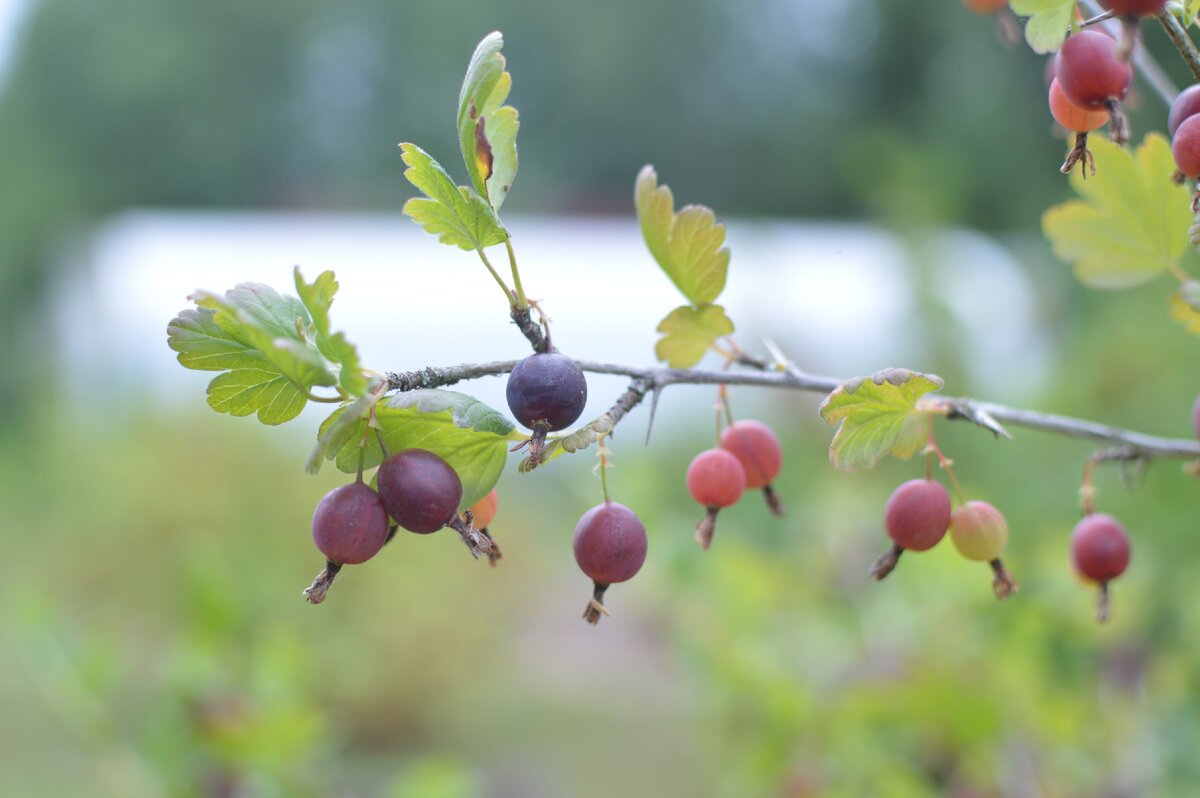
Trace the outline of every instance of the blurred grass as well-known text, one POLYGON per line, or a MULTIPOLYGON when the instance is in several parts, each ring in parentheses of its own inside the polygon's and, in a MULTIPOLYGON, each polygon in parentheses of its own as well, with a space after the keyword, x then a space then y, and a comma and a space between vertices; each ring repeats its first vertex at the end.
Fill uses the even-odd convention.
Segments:
MULTIPOLYGON (((316 480, 303 474, 304 438, 211 414, 165 416, 148 409, 105 420, 52 408, 5 444, 0 462, 7 574, 2 587, 1 745, 19 765, 0 770, 2 794, 462 796, 651 794, 665 796, 1185 795, 1200 771, 1191 754, 1200 735, 1196 679, 1200 653, 1193 481, 1174 463, 1157 464, 1128 491, 1113 466, 1099 471, 1099 506, 1125 520, 1135 541, 1134 565, 1114 586, 1114 620, 1103 628, 1092 622, 1093 592, 1070 575, 1065 553, 1087 444, 1025 431, 1008 443, 963 425, 941 423, 938 434, 970 496, 991 500, 1007 514, 1013 533, 1006 561, 1023 589, 1003 605, 992 598, 988 568, 961 560, 948 544, 910 558, 882 585, 868 581, 866 567, 885 545, 878 514, 892 486, 921 472, 921 463, 886 462, 870 473, 835 474, 824 459, 830 432, 815 415, 817 397, 737 389, 735 406, 780 428, 788 458, 778 485, 790 514, 776 521, 755 494, 721 514, 713 550, 703 555, 691 539, 698 513, 680 479, 692 454, 710 445, 709 419, 696 419, 697 434, 639 444, 644 409, 628 419, 614 443, 613 496, 640 512, 650 533, 650 557, 639 578, 610 590, 611 617, 593 630, 578 620, 590 588, 573 564, 569 541, 575 518, 600 498, 590 451, 527 475, 505 474, 495 532, 509 556, 496 571, 471 561, 454 537, 401 535, 375 562, 348 570, 322 607, 305 606, 299 593, 321 564, 307 535, 311 508, 342 476, 327 468, 316 480)), ((1167 320, 1154 289, 1120 295, 1074 293, 1070 332, 1059 339, 1064 366, 1039 406, 1184 435, 1196 380, 1185 367, 1196 346, 1167 320)))

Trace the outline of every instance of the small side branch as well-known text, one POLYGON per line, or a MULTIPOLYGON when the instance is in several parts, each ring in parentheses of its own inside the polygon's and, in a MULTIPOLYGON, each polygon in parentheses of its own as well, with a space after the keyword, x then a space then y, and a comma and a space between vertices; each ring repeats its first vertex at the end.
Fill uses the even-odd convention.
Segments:
POLYGON ((1169 10, 1165 10, 1156 16, 1167 35, 1188 67, 1196 81, 1200 82, 1200 52, 1182 25, 1169 10))

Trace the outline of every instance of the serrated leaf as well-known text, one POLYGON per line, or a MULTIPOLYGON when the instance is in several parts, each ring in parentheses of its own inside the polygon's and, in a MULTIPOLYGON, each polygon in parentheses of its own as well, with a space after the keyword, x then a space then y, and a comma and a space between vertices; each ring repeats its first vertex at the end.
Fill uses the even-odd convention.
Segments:
POLYGON ((362 366, 355 346, 347 340, 343 332, 330 334, 329 310, 339 287, 334 272, 328 270, 319 275, 311 285, 305 282, 299 267, 294 269, 294 280, 298 295, 312 317, 311 331, 315 336, 316 347, 322 355, 339 366, 338 383, 349 396, 360 396, 367 389, 367 379, 362 373, 362 366))
POLYGON ((283 376, 305 392, 315 386, 333 386, 337 381, 330 364, 300 332, 311 320, 307 311, 297 298, 279 295, 272 287, 261 284, 243 283, 228 291, 224 297, 205 292, 197 292, 193 298, 198 305, 216 311, 215 323, 236 338, 248 343, 283 376))
POLYGON ((256 414, 262 423, 274 425, 294 418, 303 408, 313 387, 337 385, 337 368, 318 351, 308 332, 313 329, 313 320, 304 304, 296 297, 283 296, 264 284, 242 283, 222 296, 198 291, 192 298, 199 307, 182 311, 168 326, 168 345, 178 353, 178 361, 187 368, 223 372, 208 384, 208 401, 213 410, 238 416, 256 414))
MULTIPOLYGON (((452 391, 428 389, 403 392, 390 397, 376 406, 375 419, 387 447, 392 453, 408 448, 423 448, 438 454, 453 467, 463 484, 462 507, 469 507, 488 493, 497 482, 507 458, 512 424, 505 416, 472 397, 452 391)), ((376 467, 383 459, 377 436, 373 433, 363 436, 367 421, 364 416, 334 432, 330 432, 347 409, 343 407, 334 412, 322 425, 318 440, 329 432, 329 440, 324 449, 325 456, 334 460, 339 469, 347 473, 357 472, 361 450, 366 468, 376 467)))
POLYGON ((673 196, 668 186, 657 186, 657 175, 652 166, 646 165, 640 172, 636 181, 635 201, 641 230, 648 249, 665 273, 693 305, 702 305, 714 302, 724 289, 730 256, 729 248, 722 247, 725 237, 725 226, 716 222, 712 209, 697 205, 688 205, 675 214, 673 196))
POLYGON ((1074 263, 1075 273, 1082 282, 1094 288, 1125 288, 1146 282, 1177 263, 1187 250, 1189 225, 1192 221, 1188 189, 1173 182, 1175 167, 1169 144, 1161 135, 1152 132, 1133 153, 1099 138, 1088 140, 1097 162, 1097 174, 1084 179, 1079 171, 1069 181, 1082 198, 1053 207, 1043 215, 1043 228, 1058 258, 1074 263))
POLYGON ((837 470, 851 471, 858 467, 870 468, 888 454, 905 460, 923 448, 925 431, 916 408, 918 400, 926 394, 944 387, 941 378, 902 369, 886 369, 872 376, 849 380, 834 390, 820 405, 820 416, 831 425, 840 425, 834 436, 829 453, 831 462, 837 470))
POLYGON ((345 403, 335 410, 319 428, 317 444, 313 448, 305 465, 306 471, 311 474, 318 473, 322 462, 327 459, 333 459, 351 439, 357 426, 360 439, 364 428, 358 422, 365 420, 371 409, 378 401, 382 392, 379 382, 383 378, 377 378, 364 393, 352 402, 345 403))
POLYGON ((497 31, 489 34, 479 43, 471 58, 460 92, 457 126, 461 151, 472 183, 478 193, 498 211, 507 196, 516 174, 518 164, 516 137, 519 126, 518 114, 515 108, 503 105, 511 89, 511 76, 505 69, 506 61, 501 52, 503 45, 503 35, 497 31))
POLYGON ((1043 54, 1055 52, 1060 48, 1072 26, 1077 0, 1010 0, 1010 7, 1019 17, 1028 17, 1025 27, 1025 36, 1029 45, 1035 52, 1043 54))
POLYGON ((239 416, 245 416, 256 413, 260 422, 269 425, 277 425, 292 419, 301 412, 307 402, 307 395, 265 360, 263 369, 241 368, 220 374, 210 382, 207 393, 209 405, 218 412, 239 416))
POLYGON ((1187 332, 1200 336, 1200 311, 1179 292, 1171 296, 1168 301, 1171 318, 1184 324, 1187 332))
POLYGON ((409 216, 429 233, 438 236, 440 242, 467 250, 475 250, 502 243, 508 236, 491 206, 471 188, 456 186, 442 167, 430 156, 414 144, 401 143, 403 161, 409 166, 404 175, 410 182, 425 194, 426 198, 410 198, 403 207, 403 213, 409 216))
POLYGON ((716 340, 734 332, 733 322, 728 318, 723 307, 719 305, 705 305, 694 307, 685 305, 674 309, 658 325, 657 332, 664 334, 656 344, 655 349, 657 360, 664 361, 672 368, 688 368, 697 364, 716 340))

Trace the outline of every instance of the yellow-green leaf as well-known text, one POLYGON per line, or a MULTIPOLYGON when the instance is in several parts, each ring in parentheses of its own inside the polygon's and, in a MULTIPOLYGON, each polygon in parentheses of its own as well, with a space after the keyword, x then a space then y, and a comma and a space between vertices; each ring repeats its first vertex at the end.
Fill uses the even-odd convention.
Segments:
POLYGON ((872 467, 887 454, 906 460, 923 448, 925 428, 919 421, 921 417, 917 410, 917 401, 926 394, 944 387, 940 377, 894 368, 881 371, 872 376, 853 379, 842 384, 827 397, 820 407, 820 416, 831 425, 841 424, 834 436, 829 453, 831 462, 837 470, 851 471, 858 467, 872 467))
POLYGON ((1169 144, 1161 135, 1152 132, 1133 153, 1098 137, 1088 140, 1096 159, 1097 174, 1084 179, 1081 171, 1071 175, 1071 185, 1082 198, 1053 207, 1043 215, 1043 227, 1057 257, 1074 264, 1076 276, 1089 287, 1109 289, 1124 288, 1146 282, 1177 263, 1187 250, 1189 226, 1192 220, 1188 189, 1173 182, 1175 167, 1169 144))
POLYGON ((1072 24, 1076 6, 1076 0, 1010 0, 1010 8, 1019 16, 1028 18, 1025 27, 1025 35, 1028 43, 1035 52, 1044 54, 1057 51, 1061 46, 1072 24))
POLYGON ((467 250, 479 249, 502 243, 507 239, 507 235, 493 209, 471 188, 456 186, 439 163, 413 143, 401 143, 403 161, 409 166, 404 176, 428 198, 412 198, 405 203, 403 211, 428 232, 439 237, 439 242, 467 250))
POLYGON ((715 301, 724 289, 730 256, 729 248, 724 248, 725 226, 717 222, 711 209, 698 205, 688 205, 675 214, 673 194, 667 186, 658 186, 656 173, 652 166, 646 165, 639 174, 636 182, 635 201, 641 230, 648 248, 665 273, 693 305, 704 305, 715 301))
POLYGON ((684 305, 670 312, 657 327, 657 331, 664 334, 655 347, 656 357, 673 368, 688 368, 697 364, 717 339, 730 334, 734 331, 734 324, 727 316, 723 307, 719 305, 705 305, 694 307, 684 305))
POLYGON ((510 189, 518 167, 516 140, 519 123, 517 109, 503 105, 511 88, 511 76, 505 69, 506 61, 501 52, 504 37, 497 31, 489 34, 480 42, 473 54, 460 91, 457 125, 460 147, 471 181, 478 193, 498 212, 510 189))
POLYGON ((1184 324, 1187 331, 1193 334, 1200 335, 1200 312, 1179 293, 1174 293, 1168 301, 1171 318, 1184 324))

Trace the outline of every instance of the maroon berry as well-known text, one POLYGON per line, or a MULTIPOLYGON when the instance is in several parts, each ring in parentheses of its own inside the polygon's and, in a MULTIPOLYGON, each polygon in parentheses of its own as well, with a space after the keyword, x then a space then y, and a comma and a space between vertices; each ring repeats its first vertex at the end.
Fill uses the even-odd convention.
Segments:
POLYGON ((647 550, 647 539, 644 525, 633 511, 620 503, 607 501, 586 511, 576 525, 573 540, 574 554, 579 567, 594 583, 593 598, 584 613, 584 618, 593 624, 598 623, 602 613, 607 614, 602 601, 605 592, 609 585, 626 581, 637 574, 644 562, 647 550))
POLYGON ((448 525, 457 531, 475 558, 487 553, 491 559, 499 554, 492 540, 482 535, 458 516, 458 507, 462 497, 462 484, 457 474, 449 464, 433 452, 416 448, 403 450, 392 455, 380 466, 378 473, 379 493, 387 513, 404 529, 419 534, 430 534, 448 525))
POLYGON ((1130 560, 1130 542, 1123 527, 1114 517, 1100 513, 1094 513, 1083 518, 1076 526, 1071 537, 1071 550, 1072 562, 1081 576, 1098 583, 1103 583, 1116 578, 1124 572, 1130 560))
POLYGON ((720 448, 732 453, 742 465, 745 472, 745 489, 763 489, 768 504, 776 515, 782 515, 782 506, 771 485, 781 470, 782 462, 782 449, 778 437, 766 424, 751 420, 743 420, 729 426, 720 434, 720 448))
POLYGON ((896 544, 907 550, 922 551, 930 549, 942 539, 951 524, 951 501, 946 489, 938 482, 922 479, 905 482, 895 490, 888 500, 885 511, 885 527, 888 535, 896 544))
POLYGON ((342 565, 363 563, 375 556, 389 539, 389 526, 388 515, 378 494, 370 487, 361 482, 361 473, 358 481, 336 488, 325 495, 315 509, 312 521, 312 533, 315 544, 326 557, 326 565, 304 593, 308 602, 314 604, 323 602, 342 565))
POLYGON ((1117 42, 1108 36, 1098 32, 1085 30, 1069 37, 1064 43, 1056 60, 1055 73, 1062 92, 1076 105, 1091 107, 1101 107, 1123 98, 1132 79, 1132 67, 1117 57, 1117 42))
POLYGON ((1122 574, 1128 565, 1130 558, 1130 542, 1122 525, 1113 517, 1105 514, 1095 513, 1086 516, 1076 525, 1071 536, 1070 545, 1072 562, 1079 575, 1098 584, 1100 589, 1097 610, 1097 619, 1102 622, 1108 619, 1109 609, 1108 582, 1122 574))
POLYGON ((1187 119, 1200 112, 1200 83, 1184 89, 1171 105, 1168 120, 1168 134, 1173 137, 1181 124, 1187 119))
POLYGON ((705 550, 711 545, 718 509, 733 505, 741 498, 746 486, 746 472, 738 458, 724 449, 714 448, 700 453, 691 461, 686 474, 687 486, 692 498, 707 509, 706 517, 697 524, 697 541, 705 550))
POLYGON ((949 496, 944 487, 938 482, 922 479, 908 481, 899 486, 890 496, 885 509, 885 530, 894 543, 891 549, 875 561, 870 570, 870 575, 877 580, 885 578, 896 566, 904 550, 923 551, 933 547, 944 537, 951 523, 951 504, 949 496))
POLYGON ((1184 120, 1175 132, 1172 144, 1172 151, 1176 165, 1179 171, 1188 177, 1195 179, 1200 175, 1200 115, 1194 115, 1184 120))
POLYGON ((1166 8, 1166 0, 1101 0, 1101 6, 1119 16, 1147 17, 1160 14, 1166 8))
POLYGON ((339 564, 361 564, 376 555, 384 545, 388 534, 388 515, 378 494, 369 486, 361 482, 354 482, 334 489, 325 495, 317 506, 312 519, 312 533, 315 544, 329 561, 339 564))
POLYGON ((1200 437, 1200 396, 1198 396, 1192 408, 1192 419, 1194 432, 1199 439, 1200 437))

